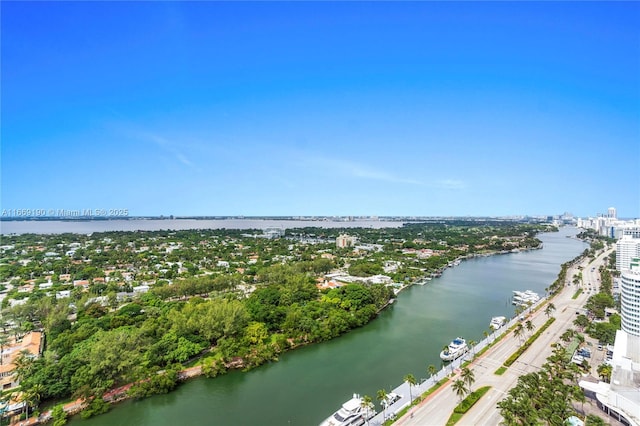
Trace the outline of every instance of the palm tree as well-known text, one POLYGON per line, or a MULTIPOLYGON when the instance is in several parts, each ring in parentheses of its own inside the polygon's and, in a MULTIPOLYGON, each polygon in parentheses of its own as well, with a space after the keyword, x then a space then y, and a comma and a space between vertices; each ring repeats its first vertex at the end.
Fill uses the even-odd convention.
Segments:
POLYGON ((536 328, 535 327, 531 321, 529 320, 528 319, 525 323, 525 326, 528 332, 532 335, 532 331, 536 328))
POLYGON ((365 395, 361 398, 361 407, 365 409, 365 416, 367 424, 368 426, 369 424, 369 418, 370 418, 369 414, 369 410, 373 408, 373 404, 371 396, 365 395))
POLYGON ((428 368, 428 374, 429 372, 431 379, 434 376, 437 371, 435 366, 433 365, 429 365, 428 368))
POLYGON ((567 352, 565 348, 559 343, 555 343, 550 346, 554 349, 552 349, 552 354, 547 360, 547 361, 554 362, 564 362, 567 356, 567 352))
POLYGON ((574 330, 570 329, 568 329, 560 336, 561 340, 562 340, 567 343, 573 338, 574 334, 574 330))
POLYGON ((38 383, 25 392, 24 398, 26 405, 26 418, 29 419, 29 405, 36 409, 39 404, 41 398, 44 391, 44 386, 38 383))
POLYGON ((462 370, 461 375, 462 380, 468 385, 469 390, 470 390, 472 385, 475 381, 475 376, 472 370, 471 371, 468 367, 464 367, 462 370))
POLYGON ((532 302, 527 302, 524 308, 524 311, 522 311, 528 315, 531 313, 531 308, 533 304, 532 302))
POLYGON ((597 368, 597 372, 602 379, 606 382, 610 382, 611 375, 612 373, 612 369, 611 365, 607 364, 602 364, 597 368))
POLYGON ((377 398, 380 402, 383 409, 383 421, 386 420, 386 403, 388 399, 387 393, 384 389, 380 389, 379 391, 378 389, 376 396, 377 398))
POLYGON ((467 388, 465 382, 459 379, 452 383, 452 389, 460 399, 461 402, 464 396, 467 392, 467 388))
POLYGON ((523 323, 518 323, 514 331, 514 336, 515 336, 519 339, 521 346, 522 344, 522 337, 524 328, 522 324, 523 323))
POLYGON ((411 389, 411 387, 416 385, 417 383, 416 378, 411 374, 407 374, 404 378, 403 380, 408 383, 409 387, 410 399, 410 404, 412 400, 413 401, 411 389))
POLYGON ((484 338, 488 340, 489 334, 489 332, 485 330, 484 332, 483 330, 483 334, 484 338))
POLYGON ((472 351, 472 357, 475 358, 475 346, 477 343, 476 341, 472 340, 469 341, 469 346, 471 347, 472 351))
POLYGON ((587 317, 586 316, 581 314, 573 321, 573 324, 580 328, 582 332, 583 331, 588 327, 590 323, 587 317))
POLYGON ((520 305, 517 305, 515 309, 515 314, 516 316, 520 316, 524 310, 524 307, 520 305))
POLYGON ((13 363, 15 366, 15 373, 19 380, 23 379, 27 376, 31 369, 33 365, 34 361, 30 352, 26 349, 24 349, 19 352, 18 356, 14 359, 13 363))
POLYGON ((556 309, 556 308, 553 303, 549 303, 545 309, 545 311, 544 311, 548 318, 549 318, 556 309))

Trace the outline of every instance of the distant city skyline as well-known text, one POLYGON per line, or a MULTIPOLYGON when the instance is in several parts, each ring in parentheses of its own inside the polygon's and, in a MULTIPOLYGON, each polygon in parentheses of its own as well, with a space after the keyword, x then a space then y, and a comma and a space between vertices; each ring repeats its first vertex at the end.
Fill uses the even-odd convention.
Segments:
POLYGON ((640 4, 633 2, 451 2, 3 2, 1 18, 2 54, 1 209, 80 210, 126 210, 130 216, 481 216, 552 215, 567 211, 579 217, 596 216, 615 206, 618 218, 640 218, 640 4))

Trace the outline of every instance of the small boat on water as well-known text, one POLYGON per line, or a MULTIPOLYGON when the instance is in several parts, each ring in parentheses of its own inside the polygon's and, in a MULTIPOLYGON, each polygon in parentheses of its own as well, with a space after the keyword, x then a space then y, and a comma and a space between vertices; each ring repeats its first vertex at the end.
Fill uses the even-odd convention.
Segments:
POLYGON ((466 353, 469 349, 465 339, 460 337, 457 337, 450 343, 445 350, 441 351, 440 358, 445 361, 452 361, 458 358, 466 353))
POLYGON ((339 410, 334 413, 320 424, 320 426, 359 426, 364 424, 366 420, 368 420, 375 416, 376 412, 371 408, 368 409, 362 406, 362 398, 357 394, 353 394, 353 397, 342 405, 339 410))
POLYGON ((503 326, 506 322, 506 317, 504 316, 496 316, 491 319, 490 325, 489 325, 492 330, 496 330, 503 326))

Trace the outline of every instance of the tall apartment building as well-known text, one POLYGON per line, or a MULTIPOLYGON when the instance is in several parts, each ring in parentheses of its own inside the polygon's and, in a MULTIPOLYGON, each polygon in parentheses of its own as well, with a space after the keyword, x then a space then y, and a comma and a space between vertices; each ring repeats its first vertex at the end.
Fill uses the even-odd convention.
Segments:
POLYGON ((634 226, 635 227, 621 228, 622 236, 627 235, 631 236, 633 238, 640 239, 640 227, 634 226))
POLYGON ((628 234, 623 234, 616 244, 616 268, 619 272, 630 268, 630 263, 633 258, 640 258, 640 238, 636 238, 632 232, 628 234))
POLYGON ((630 265, 630 269, 622 270, 620 283, 621 307, 621 329, 631 335, 640 337, 640 259, 634 258, 630 265))
POLYGON ((579 386, 588 391, 592 392, 603 410, 623 423, 632 426, 640 426, 640 362, 640 259, 634 258, 627 267, 622 269, 620 286, 621 292, 621 330, 617 330, 615 340, 612 358, 610 362, 612 370, 610 383, 601 382, 595 383, 585 380, 579 381, 579 386))

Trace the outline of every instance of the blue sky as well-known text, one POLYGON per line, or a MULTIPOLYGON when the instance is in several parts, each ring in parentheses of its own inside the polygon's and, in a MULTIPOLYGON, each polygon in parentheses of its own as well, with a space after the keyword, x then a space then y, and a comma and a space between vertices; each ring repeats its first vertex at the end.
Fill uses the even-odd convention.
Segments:
POLYGON ((132 215, 529 215, 571 212, 580 216, 594 215, 614 205, 621 217, 640 217, 640 3, 570 2, 446 2, 278 2, 240 3, 204 2, 2 2, 1 113, 2 209, 128 209, 132 215))

